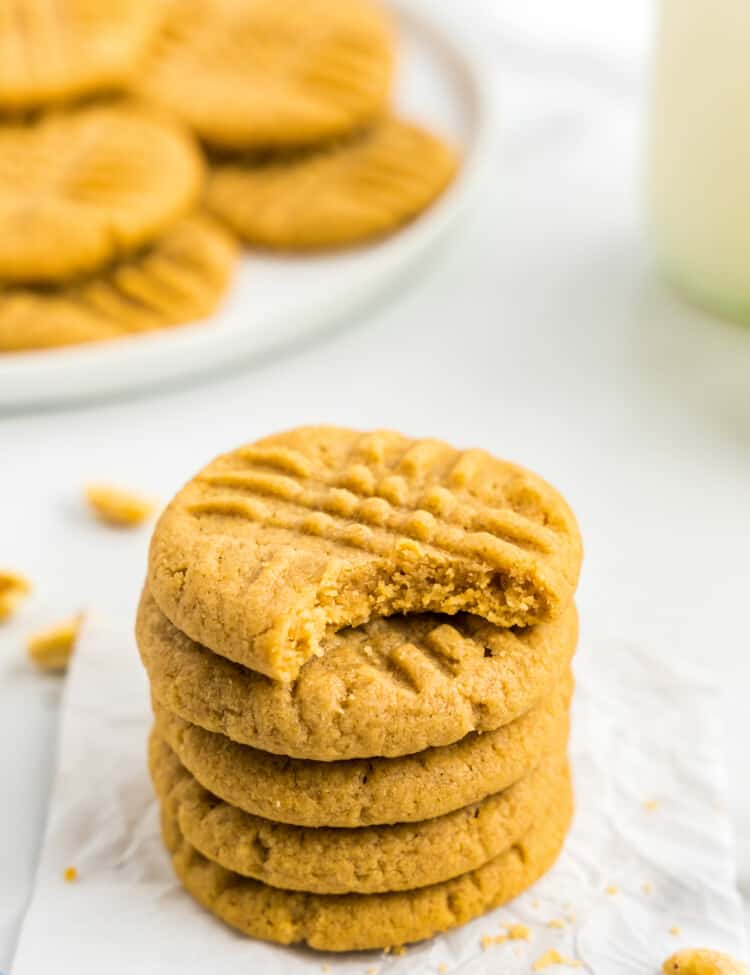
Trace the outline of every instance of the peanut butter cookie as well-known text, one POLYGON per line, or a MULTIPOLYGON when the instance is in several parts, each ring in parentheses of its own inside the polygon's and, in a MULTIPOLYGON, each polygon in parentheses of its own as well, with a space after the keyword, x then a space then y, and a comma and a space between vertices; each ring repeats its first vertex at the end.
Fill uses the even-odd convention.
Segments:
POLYGON ((209 144, 236 149, 308 145, 335 138, 367 124, 384 110, 390 93, 393 71, 393 44, 391 28, 383 11, 369 0, 168 0, 165 23, 138 84, 141 92, 179 115, 209 144))
POLYGON ((182 324, 205 318, 215 311, 225 294, 237 261, 238 251, 235 240, 210 218, 195 213, 180 220, 144 251, 98 271, 86 278, 54 286, 0 286, 0 352, 11 352, 99 341, 182 324))
POLYGON ((0 111, 22 111, 121 86, 130 81, 134 71, 158 27, 159 4, 150 0, 4 0, 0 5, 0 111))
MULTIPOLYGON (((180 491, 160 518, 151 543, 148 582, 154 601, 176 627, 214 652, 281 681, 293 680, 306 660, 322 652, 322 642, 333 632, 382 616, 405 613, 471 613, 501 627, 528 626, 560 618, 570 604, 581 564, 581 542, 574 516, 560 495, 537 475, 481 450, 460 451, 438 440, 414 440, 389 430, 365 434, 337 427, 306 427, 266 438, 215 459, 180 491)), ((421 672, 452 668, 470 650, 448 633, 448 645, 438 636, 426 652, 405 646, 389 657, 392 682, 420 686, 421 672)), ((462 625, 478 633, 484 624, 467 621, 462 625)), ((363 642, 359 654, 367 657, 369 643, 363 642)))
POLYGON ((107 263, 121 259, 153 241, 192 206, 201 188, 203 173, 201 157, 191 139, 178 126, 132 106, 93 107, 43 117, 31 123, 0 126, 0 282, 57 284, 75 275, 93 272, 107 263))
POLYGON ((395 757, 453 743, 474 731, 490 731, 517 719, 552 693, 566 675, 577 640, 577 617, 573 604, 559 619, 520 631, 501 628, 464 614, 451 618, 423 614, 375 619, 369 623, 328 637, 324 654, 305 665, 294 683, 275 681, 210 652, 174 628, 145 591, 139 610, 135 633, 157 702, 187 721, 240 742, 272 753, 324 761, 375 756, 395 757))
POLYGON ((552 801, 569 783, 567 761, 560 749, 543 760, 542 764, 507 790, 446 815, 422 822, 346 829, 319 827, 314 829, 278 823, 249 814, 214 797, 183 768, 169 746, 152 734, 149 751, 151 774, 157 794, 170 815, 174 816, 184 837, 204 856, 235 872, 278 888, 324 894, 371 893, 413 889, 441 882, 474 869, 494 858, 523 836, 543 816, 552 801))
POLYGON ((511 847, 477 869, 447 881, 414 890, 372 894, 325 895, 286 891, 243 877, 205 858, 183 837, 176 819, 163 809, 162 817, 164 840, 171 853, 174 870, 185 887, 207 910, 238 930, 253 937, 284 944, 304 942, 319 950, 340 951, 382 948, 421 940, 462 924, 516 897, 549 870, 559 855, 572 817, 572 792, 567 782, 539 822, 511 847))
POLYGON ((457 168, 457 154, 444 140, 409 122, 390 117, 353 138, 297 156, 263 160, 234 160, 216 164, 210 171, 207 192, 207 206, 247 243, 280 250, 307 250, 346 246, 387 234, 417 216, 433 202, 452 180, 457 168))
POLYGON ((378 758, 324 762, 287 758, 235 743, 226 737, 190 724, 154 701, 157 731, 201 785, 230 804, 261 817, 300 826, 356 827, 401 822, 416 822, 448 813, 510 787, 567 740, 569 699, 572 691, 572 677, 565 677, 550 696, 520 718, 494 731, 468 735, 456 744, 394 759, 378 758))

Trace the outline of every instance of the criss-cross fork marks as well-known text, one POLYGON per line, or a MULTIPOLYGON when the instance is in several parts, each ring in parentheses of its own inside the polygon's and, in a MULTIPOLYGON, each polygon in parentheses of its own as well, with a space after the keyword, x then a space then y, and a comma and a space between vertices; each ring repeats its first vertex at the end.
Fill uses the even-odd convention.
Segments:
POLYGON ((12 288, 0 290, 0 349, 10 337, 16 349, 22 347, 24 340, 34 346, 35 337, 41 341, 40 323, 52 332, 58 326, 62 337, 69 322, 76 329, 72 337, 79 341, 160 328, 203 317, 213 311, 225 290, 236 256, 234 242, 210 221, 195 217, 180 222, 160 241, 146 252, 81 282, 43 290, 12 288))
MULTIPOLYGON (((466 489, 488 464, 488 456, 479 450, 460 453, 434 441, 420 441, 387 460, 376 434, 374 439, 363 437, 351 452, 353 462, 336 474, 297 451, 281 447, 246 447, 237 456, 247 467, 206 472, 198 479, 211 490, 190 509, 195 516, 218 515, 238 517, 267 526, 318 537, 380 556, 397 553, 407 561, 429 551, 476 560, 501 570, 512 561, 532 564, 553 551, 559 542, 554 530, 514 510, 512 506, 494 507, 479 501, 466 489)), ((501 485, 496 495, 501 503, 501 485)), ((507 476, 518 475, 514 468, 507 476)))
POLYGON ((484 647, 479 643, 464 636, 453 625, 436 622, 433 629, 429 630, 419 639, 412 638, 394 646, 387 647, 375 640, 357 645, 357 653, 366 665, 373 667, 382 675, 394 683, 399 684, 416 693, 435 683, 436 677, 451 680, 455 678, 466 664, 484 656, 484 647))

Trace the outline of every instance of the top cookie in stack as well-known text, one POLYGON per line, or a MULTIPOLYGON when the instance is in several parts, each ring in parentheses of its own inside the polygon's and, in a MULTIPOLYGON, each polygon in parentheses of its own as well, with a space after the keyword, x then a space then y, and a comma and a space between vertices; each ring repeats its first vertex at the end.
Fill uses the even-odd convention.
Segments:
POLYGON ((149 760, 175 869, 190 893, 221 918, 253 936, 333 950, 387 946, 423 938, 476 916, 525 889, 555 861, 571 818, 571 790, 565 755, 577 621, 573 600, 582 549, 573 514, 557 493, 537 476, 479 450, 459 451, 435 439, 416 441, 392 432, 360 433, 331 427, 300 429, 257 442, 214 460, 175 497, 156 527, 137 629, 139 648, 149 675, 156 719, 149 760))
POLYGON ((574 517, 558 493, 537 476, 480 450, 459 451, 437 440, 418 440, 387 431, 367 434, 331 427, 300 429, 266 439, 215 459, 175 497, 162 517, 152 540, 148 580, 150 591, 164 614, 187 635, 219 654, 278 680, 293 680, 309 657, 322 654, 325 636, 379 617, 402 613, 471 613, 501 627, 525 627, 558 618, 571 602, 581 563, 581 547, 574 517))

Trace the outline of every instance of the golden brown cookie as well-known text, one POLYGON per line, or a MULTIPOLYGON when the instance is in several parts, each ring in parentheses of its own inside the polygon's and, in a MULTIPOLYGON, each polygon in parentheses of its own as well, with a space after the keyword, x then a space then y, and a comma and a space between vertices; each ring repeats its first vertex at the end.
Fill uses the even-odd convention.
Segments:
POLYGON ((468 735, 456 744, 394 759, 380 758, 322 762, 278 756, 247 746, 183 720, 154 701, 157 731, 201 785, 225 801, 259 817, 301 826, 357 827, 398 822, 415 822, 448 813, 510 787, 567 740, 569 699, 572 689, 572 677, 565 677, 551 695, 520 718, 494 731, 468 735))
POLYGON ((375 756, 394 757, 454 743, 473 731, 489 731, 515 720, 549 695, 566 675, 577 642, 577 618, 574 604, 559 619, 521 631, 503 629, 464 614, 451 619, 427 614, 375 619, 355 630, 346 630, 328 637, 323 655, 308 662, 293 683, 275 681, 214 654, 185 636, 166 619, 146 590, 141 601, 136 626, 137 639, 155 699, 183 719, 247 745, 277 754, 324 761, 375 756))
POLYGON ((105 264, 123 258, 156 239, 191 208, 201 189, 203 174, 201 157, 191 139, 177 125, 133 106, 119 106, 86 108, 47 116, 32 123, 0 126, 0 282, 57 284, 73 276, 93 272, 105 264))
POLYGON ((205 908, 231 926, 252 937, 284 944, 304 942, 319 950, 342 951, 380 948, 421 940, 464 923, 518 896, 551 868, 560 853, 571 820, 573 803, 570 785, 566 784, 538 824, 506 851, 475 870, 451 880, 415 890, 373 894, 325 895, 285 891, 238 875, 205 858, 185 840, 175 819, 163 810, 162 825, 165 843, 172 854, 173 867, 182 884, 205 908))
POLYGON ((139 91, 179 115, 207 142, 232 149, 309 145, 334 138, 367 124, 384 110, 391 88, 393 72, 392 32, 384 11, 370 0, 168 0, 166 21, 140 79, 139 91))
POLYGON ((477 868, 510 847, 538 821, 569 782, 567 758, 559 748, 544 759, 541 765, 507 790, 449 814, 422 822, 346 829, 320 827, 314 829, 278 823, 249 814, 222 801, 206 790, 183 768, 169 747, 153 733, 148 747, 151 776, 160 801, 177 821, 182 834, 201 854, 230 870, 278 888, 325 894, 381 892, 412 889, 438 883, 477 868))
POLYGON ((222 228, 205 215, 195 214, 180 220, 146 250, 97 272, 87 278, 51 287, 0 286, 0 353, 61 346, 114 338, 195 321, 207 317, 216 310, 228 287, 238 257, 236 241, 222 228))
MULTIPOLYGON (((321 652, 326 634, 382 616, 403 613, 472 613, 502 627, 527 626, 559 618, 570 604, 581 564, 581 542, 574 516, 560 495, 537 475, 481 450, 460 451, 438 440, 416 440, 388 430, 365 433, 334 427, 304 427, 263 439, 216 458, 178 493, 159 520, 151 544, 147 582, 158 607, 181 631, 215 652, 279 680, 293 680, 306 660, 321 652)), ((452 668, 466 649, 451 636, 452 646, 433 645, 414 652, 407 647, 388 662, 395 683, 420 686, 421 672, 452 668)))
POLYGON ((159 4, 152 0, 13 0, 0 2, 0 111, 22 111, 121 86, 130 80, 158 25, 159 4))
POLYGON ((350 245, 390 233, 422 212, 441 194, 453 178, 457 167, 456 153, 444 140, 409 122, 388 117, 356 137, 297 156, 276 159, 217 162, 210 171, 206 198, 208 207, 249 244, 283 250, 310 250, 350 245))

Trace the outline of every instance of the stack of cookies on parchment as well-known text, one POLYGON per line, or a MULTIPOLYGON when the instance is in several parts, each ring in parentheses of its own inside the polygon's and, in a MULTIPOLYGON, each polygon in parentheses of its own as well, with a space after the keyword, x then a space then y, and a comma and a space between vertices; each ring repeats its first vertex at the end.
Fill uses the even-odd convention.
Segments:
POLYGON ((465 922, 518 895, 554 864, 572 816, 572 792, 566 752, 577 620, 573 599, 582 549, 574 517, 562 498, 538 476, 479 450, 459 451, 437 440, 413 440, 393 432, 362 433, 331 427, 303 428, 259 441, 217 458, 174 497, 155 530, 136 632, 151 686, 155 720, 149 747, 150 770, 161 807, 164 838, 180 881, 200 903, 230 925, 254 937, 336 951, 403 945, 465 922))

